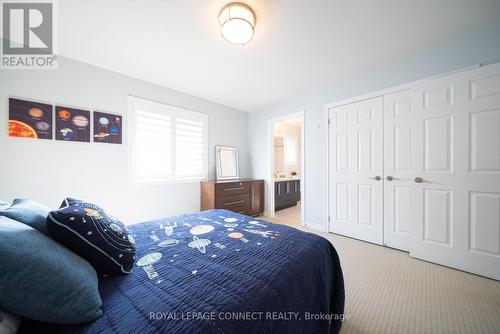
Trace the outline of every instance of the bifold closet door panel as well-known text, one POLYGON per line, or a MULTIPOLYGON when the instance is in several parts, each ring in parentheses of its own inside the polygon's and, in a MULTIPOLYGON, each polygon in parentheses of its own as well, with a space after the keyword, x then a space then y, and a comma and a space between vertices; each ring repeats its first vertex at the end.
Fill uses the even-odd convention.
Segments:
POLYGON ((378 97, 334 108, 329 110, 330 126, 330 144, 329 178, 330 231, 355 238, 383 245, 383 97, 378 97))
POLYGON ((410 94, 409 89, 384 96, 384 220, 384 244, 390 247, 406 251, 410 250, 411 236, 411 216, 413 208, 411 199, 415 186, 413 180, 415 176, 414 160, 412 154, 415 144, 412 139, 412 114, 410 94))
POLYGON ((412 116, 415 131, 413 135, 415 145, 412 153, 415 160, 416 174, 414 180, 416 188, 412 197, 412 239, 410 252, 411 256, 471 272, 496 279, 500 279, 500 64, 495 64, 425 81, 411 90, 412 116))

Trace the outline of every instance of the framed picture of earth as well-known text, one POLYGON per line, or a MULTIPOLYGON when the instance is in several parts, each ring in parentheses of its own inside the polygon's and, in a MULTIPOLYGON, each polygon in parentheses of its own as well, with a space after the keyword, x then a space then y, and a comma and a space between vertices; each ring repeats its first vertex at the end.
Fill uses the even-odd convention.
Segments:
POLYGON ((86 110, 71 108, 60 106, 55 106, 55 119, 56 135, 55 133, 56 140, 80 142, 90 142, 90 111, 86 110))
POLYGON ((94 111, 93 115, 94 133, 94 142, 119 144, 122 144, 122 116, 118 115, 101 112, 94 111))
POLYGON ((50 104, 41 103, 13 98, 9 98, 9 123, 8 132, 10 137, 19 137, 37 139, 52 139, 53 120, 52 116, 53 106, 50 104))

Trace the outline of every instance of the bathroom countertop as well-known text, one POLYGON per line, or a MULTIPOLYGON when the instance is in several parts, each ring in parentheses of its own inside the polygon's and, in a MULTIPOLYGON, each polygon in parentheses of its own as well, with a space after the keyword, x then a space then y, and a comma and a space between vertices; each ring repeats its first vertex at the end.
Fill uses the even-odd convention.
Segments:
POLYGON ((300 180, 300 177, 296 177, 298 178, 276 178, 275 177, 274 182, 280 182, 291 181, 300 180))

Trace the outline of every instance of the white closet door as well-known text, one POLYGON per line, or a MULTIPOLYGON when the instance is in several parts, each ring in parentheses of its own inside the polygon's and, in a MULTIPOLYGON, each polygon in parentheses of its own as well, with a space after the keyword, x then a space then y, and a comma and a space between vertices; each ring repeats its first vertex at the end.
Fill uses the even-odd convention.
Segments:
POLYGON ((383 101, 382 97, 375 98, 339 107, 330 109, 329 114, 331 130, 330 135, 330 211, 330 231, 363 240, 383 245, 383 109, 383 101))
POLYGON ((500 64, 467 71, 427 81, 412 90, 412 96, 415 148, 414 152, 415 165, 419 179, 414 179, 416 189, 411 203, 414 209, 411 214, 414 228, 410 254, 415 257, 500 280, 500 64))
POLYGON ((406 90, 384 96, 384 171, 385 175, 384 186, 384 245, 406 251, 410 250, 411 236, 411 217, 413 209, 411 199, 411 195, 415 187, 413 180, 416 175, 414 167, 412 135, 410 90, 406 90))

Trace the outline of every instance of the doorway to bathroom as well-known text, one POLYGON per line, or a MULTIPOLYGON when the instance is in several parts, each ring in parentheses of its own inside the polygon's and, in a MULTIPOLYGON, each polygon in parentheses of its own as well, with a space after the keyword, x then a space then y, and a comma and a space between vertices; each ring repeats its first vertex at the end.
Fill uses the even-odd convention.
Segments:
POLYGON ((269 121, 269 138, 268 142, 270 154, 270 172, 267 192, 268 196, 267 215, 275 222, 293 226, 304 226, 305 216, 304 193, 305 186, 304 181, 304 113, 300 112, 273 119, 269 121))

